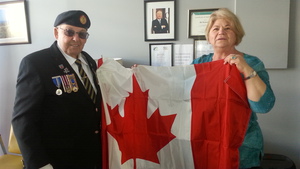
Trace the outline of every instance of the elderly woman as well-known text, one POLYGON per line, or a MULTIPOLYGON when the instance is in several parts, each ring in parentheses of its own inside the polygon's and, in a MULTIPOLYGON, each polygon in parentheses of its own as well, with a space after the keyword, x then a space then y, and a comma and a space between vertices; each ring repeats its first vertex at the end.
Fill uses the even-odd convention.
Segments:
POLYGON ((212 13, 206 28, 206 38, 211 45, 213 46, 214 52, 207 55, 204 55, 194 60, 193 64, 215 61, 223 59, 225 64, 236 65, 236 66, 244 80, 247 92, 248 101, 252 112, 243 144, 239 149, 240 155, 240 168, 250 168, 260 166, 260 161, 263 154, 263 138, 261 130, 257 121, 257 117, 256 113, 266 113, 271 110, 275 102, 275 97, 269 82, 269 77, 262 61, 257 57, 249 55, 237 50, 236 47, 242 40, 245 33, 239 20, 236 15, 226 8, 222 8, 212 13))

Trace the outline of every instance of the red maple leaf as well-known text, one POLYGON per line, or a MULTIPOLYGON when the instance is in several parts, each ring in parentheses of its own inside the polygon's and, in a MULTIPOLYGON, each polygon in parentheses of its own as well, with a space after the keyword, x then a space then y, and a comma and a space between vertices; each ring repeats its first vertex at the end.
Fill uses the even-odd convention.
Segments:
POLYGON ((119 148, 122 153, 121 162, 123 165, 127 160, 132 159, 134 160, 134 168, 136 168, 136 159, 142 159, 154 162, 159 164, 159 160, 157 156, 157 152, 171 141, 175 137, 170 131, 176 115, 161 116, 158 109, 153 113, 149 119, 147 117, 147 111, 148 95, 149 89, 143 93, 134 75, 133 78, 133 93, 129 93, 129 95, 126 99, 124 106, 124 118, 119 113, 119 105, 115 106, 112 110, 110 106, 108 107, 111 123, 107 126, 107 130, 116 140, 118 144, 119 148))

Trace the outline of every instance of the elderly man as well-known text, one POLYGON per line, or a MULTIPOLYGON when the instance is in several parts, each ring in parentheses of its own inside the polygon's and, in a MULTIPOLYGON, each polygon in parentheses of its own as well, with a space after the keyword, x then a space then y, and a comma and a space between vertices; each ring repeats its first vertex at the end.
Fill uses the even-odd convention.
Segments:
POLYGON ((157 10, 156 13, 156 19, 152 21, 152 32, 156 34, 161 33, 169 33, 169 25, 166 19, 164 18, 163 17, 163 11, 161 10, 157 10))
POLYGON ((85 12, 78 10, 70 10, 62 13, 58 15, 54 23, 54 36, 56 40, 50 47, 30 54, 24 57, 20 65, 16 88, 16 95, 12 123, 14 131, 24 159, 24 164, 26 169, 36 169, 40 168, 47 169, 93 169, 101 167, 100 119, 101 115, 100 109, 101 95, 95 74, 96 68, 96 63, 88 53, 82 51, 89 35, 87 31, 90 26, 90 20, 85 12))

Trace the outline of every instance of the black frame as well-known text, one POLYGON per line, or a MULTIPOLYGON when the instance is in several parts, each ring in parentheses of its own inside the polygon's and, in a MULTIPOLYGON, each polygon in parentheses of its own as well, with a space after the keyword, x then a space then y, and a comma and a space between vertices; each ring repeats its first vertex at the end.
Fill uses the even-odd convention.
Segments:
POLYGON ((211 13, 218 9, 219 8, 216 8, 212 9, 197 9, 189 10, 189 25, 188 38, 192 38, 202 40, 206 40, 205 33, 205 29, 208 22, 209 16, 210 18, 211 13), (194 17, 198 17, 196 21, 194 17), (195 29, 200 29, 196 31, 195 29))
POLYGON ((0 45, 4 45, 23 44, 27 44, 31 43, 28 14, 27 5, 27 1, 25 0, 15 0, 17 1, 12 1, 0 2, 0 45))
POLYGON ((144 0, 144 25, 145 37, 145 41, 156 41, 171 40, 175 40, 176 31, 175 30, 175 19, 176 21, 175 14, 175 9, 176 3, 175 5, 175 0, 144 0), (156 20, 155 14, 157 10, 163 10, 163 17, 167 20, 169 27, 168 32, 156 33, 153 31, 152 26, 152 21, 156 20))
POLYGON ((149 44, 149 65, 152 66, 173 66, 173 43, 151 43, 153 44, 149 44), (168 51, 168 53, 164 53, 159 57, 166 57, 164 58, 161 59, 166 60, 166 63, 158 63, 157 56, 152 52, 155 50, 157 50, 154 48, 164 48, 162 49, 156 49, 162 51, 160 52, 165 52, 161 50, 166 50, 168 51), (165 54, 169 54, 166 56, 165 55, 165 54))

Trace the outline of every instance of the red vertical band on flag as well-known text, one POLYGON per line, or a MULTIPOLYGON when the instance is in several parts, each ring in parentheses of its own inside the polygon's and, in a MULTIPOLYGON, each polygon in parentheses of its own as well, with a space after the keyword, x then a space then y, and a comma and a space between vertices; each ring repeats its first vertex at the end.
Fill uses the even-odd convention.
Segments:
POLYGON ((103 106, 101 106, 102 110, 101 113, 102 111, 101 120, 101 132, 102 140, 101 138, 102 144, 101 142, 102 146, 102 168, 105 169, 109 169, 108 160, 109 160, 108 157, 109 157, 108 154, 108 146, 107 129, 107 124, 105 115, 104 104, 100 104, 103 106))
POLYGON ((220 169, 228 169, 239 168, 239 155, 238 148, 242 143, 245 135, 249 120, 251 111, 247 102, 246 89, 239 72, 236 67, 228 64, 224 66, 223 61, 217 61, 200 64, 195 64, 196 78, 193 86, 191 92, 192 118, 191 121, 191 143, 193 154, 195 169, 209 168, 220 169))
POLYGON ((103 63, 103 58, 99 58, 101 59, 98 59, 97 63, 98 67, 99 68, 103 63))

